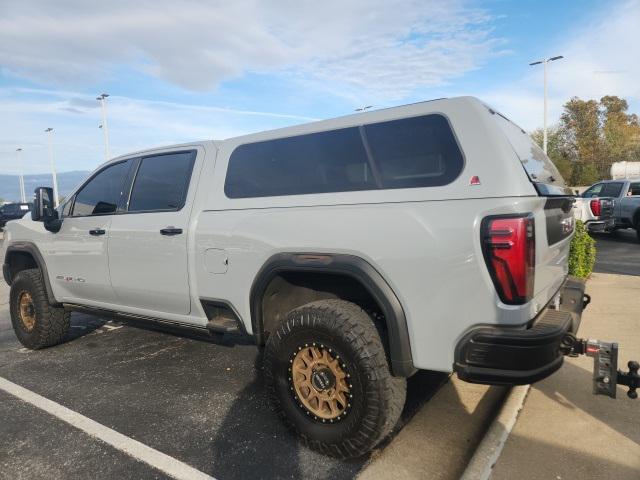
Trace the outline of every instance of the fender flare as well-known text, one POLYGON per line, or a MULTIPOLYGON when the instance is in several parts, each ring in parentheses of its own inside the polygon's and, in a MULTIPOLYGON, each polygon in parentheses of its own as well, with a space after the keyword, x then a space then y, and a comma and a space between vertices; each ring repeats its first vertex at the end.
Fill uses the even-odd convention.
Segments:
POLYGON ((4 260, 3 270, 3 274, 6 281, 10 286, 13 280, 9 267, 9 260, 12 253, 19 252, 29 253, 34 259, 38 267, 41 271, 45 286, 45 288, 50 305, 59 307, 60 303, 56 301, 52 288, 46 264, 44 259, 38 247, 34 243, 28 242, 15 242, 7 247, 4 260))
POLYGON ((394 376, 409 377, 416 372, 413 362, 406 317, 400 301, 384 278, 370 263, 358 256, 342 254, 306 253, 279 253, 269 258, 256 275, 250 291, 250 308, 253 333, 258 344, 262 344, 264 340, 262 309, 262 299, 269 284, 278 274, 286 272, 308 272, 346 275, 360 282, 381 308, 385 318, 388 334, 391 369, 394 376))

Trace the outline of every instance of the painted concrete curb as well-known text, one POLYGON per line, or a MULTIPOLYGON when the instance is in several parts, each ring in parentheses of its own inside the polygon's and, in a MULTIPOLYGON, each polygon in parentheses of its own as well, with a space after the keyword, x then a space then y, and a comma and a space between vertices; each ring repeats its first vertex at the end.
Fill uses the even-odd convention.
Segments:
POLYGON ((488 480, 496 463, 513 428, 529 391, 530 385, 512 387, 500 411, 490 426, 471 459, 460 480, 488 480))

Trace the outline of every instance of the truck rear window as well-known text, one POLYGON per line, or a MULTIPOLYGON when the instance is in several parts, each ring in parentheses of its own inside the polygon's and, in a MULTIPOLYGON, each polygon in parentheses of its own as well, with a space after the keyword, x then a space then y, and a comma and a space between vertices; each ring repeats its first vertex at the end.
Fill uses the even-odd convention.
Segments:
POLYGON ((564 190, 566 186, 565 182, 554 164, 538 145, 536 144, 526 132, 508 119, 500 114, 491 110, 493 117, 515 151, 531 181, 537 186, 547 190, 555 191, 559 194, 564 194, 564 190))
POLYGON ((462 171, 464 160, 448 121, 444 116, 437 114, 390 121, 240 145, 231 153, 225 184, 225 193, 230 198, 243 198, 386 189, 428 187, 445 185, 455 180, 462 171))

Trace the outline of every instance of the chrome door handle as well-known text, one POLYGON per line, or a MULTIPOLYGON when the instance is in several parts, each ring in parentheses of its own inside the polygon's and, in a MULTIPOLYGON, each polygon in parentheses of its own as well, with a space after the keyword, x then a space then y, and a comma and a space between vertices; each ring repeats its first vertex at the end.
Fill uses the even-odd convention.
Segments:
POLYGON ((160 232, 162 235, 169 236, 179 235, 183 233, 183 230, 180 228, 171 227, 168 227, 161 229, 160 232))
POLYGON ((105 234, 107 232, 103 229, 91 229, 93 230, 89 230, 89 234, 93 236, 100 236, 105 234))

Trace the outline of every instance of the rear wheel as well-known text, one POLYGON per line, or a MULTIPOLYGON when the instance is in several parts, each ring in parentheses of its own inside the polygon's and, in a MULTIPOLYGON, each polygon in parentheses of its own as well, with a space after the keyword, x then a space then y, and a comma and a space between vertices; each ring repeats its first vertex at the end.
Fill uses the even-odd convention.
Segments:
POLYGON ((371 318, 357 305, 341 300, 323 300, 313 302, 291 311, 275 332, 270 334, 265 350, 265 372, 270 399, 275 411, 306 445, 325 454, 342 458, 361 456, 369 451, 391 432, 398 420, 404 404, 406 393, 406 378, 392 377, 379 334, 371 318))
POLYGON ((70 327, 70 313, 63 308, 53 307, 49 303, 40 269, 28 269, 18 273, 11 285, 10 298, 10 311, 13 328, 18 339, 24 346, 30 349, 38 349, 62 343, 70 327))

